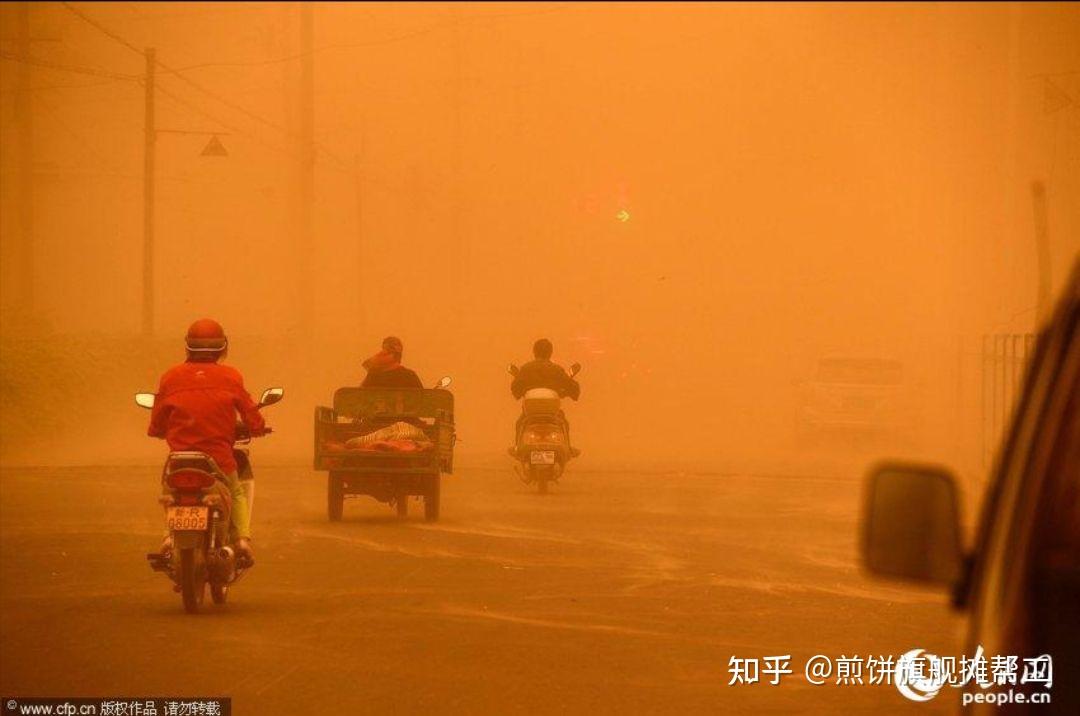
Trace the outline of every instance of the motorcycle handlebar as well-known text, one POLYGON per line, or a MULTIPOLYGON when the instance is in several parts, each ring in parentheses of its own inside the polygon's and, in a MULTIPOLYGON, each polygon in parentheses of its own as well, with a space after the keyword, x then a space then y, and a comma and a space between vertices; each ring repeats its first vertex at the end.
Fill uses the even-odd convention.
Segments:
MULTIPOLYGON (((250 442, 250 440, 257 436, 253 436, 244 423, 238 421, 236 427, 236 442, 250 442)), ((268 426, 261 431, 258 436, 261 436, 269 434, 274 431, 268 426)))

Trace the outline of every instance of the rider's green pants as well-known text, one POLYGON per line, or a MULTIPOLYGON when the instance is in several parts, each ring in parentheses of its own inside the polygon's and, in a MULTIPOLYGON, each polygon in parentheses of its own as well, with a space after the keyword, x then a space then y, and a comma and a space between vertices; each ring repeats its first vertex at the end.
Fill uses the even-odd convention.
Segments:
POLYGON ((251 538, 250 523, 250 517, 251 513, 248 499, 248 495, 243 483, 235 472, 226 474, 227 486, 232 497, 232 504, 231 519, 234 539, 251 538))

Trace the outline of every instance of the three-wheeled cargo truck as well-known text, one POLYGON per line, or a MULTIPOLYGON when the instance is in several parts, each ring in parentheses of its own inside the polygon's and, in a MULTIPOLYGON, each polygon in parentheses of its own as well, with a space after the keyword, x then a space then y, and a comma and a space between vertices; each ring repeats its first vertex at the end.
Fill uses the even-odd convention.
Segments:
POLYGON ((409 496, 423 497, 425 518, 428 522, 438 520, 440 509, 440 482, 442 473, 452 474, 455 441, 453 395, 443 387, 450 382, 445 377, 434 389, 341 388, 334 392, 333 407, 316 407, 314 424, 314 469, 328 472, 327 493, 328 516, 331 521, 341 520, 345 496, 366 495, 395 506, 399 517, 407 517, 409 496))

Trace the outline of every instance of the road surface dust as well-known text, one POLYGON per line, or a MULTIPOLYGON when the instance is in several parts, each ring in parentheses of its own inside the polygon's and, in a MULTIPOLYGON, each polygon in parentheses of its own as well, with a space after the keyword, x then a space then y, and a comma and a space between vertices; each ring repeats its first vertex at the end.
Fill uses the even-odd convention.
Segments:
POLYGON ((255 530, 258 564, 232 591, 228 605, 186 616, 168 581, 145 566, 144 553, 155 548, 161 535, 155 468, 26 468, 2 472, 2 664, 0 691, 7 695, 226 695, 240 714, 418 712, 639 713, 896 711, 910 707, 925 713, 954 709, 957 699, 947 692, 929 704, 908 704, 891 685, 808 685, 800 670, 809 656, 898 655, 914 647, 959 655, 959 618, 949 612, 943 595, 870 582, 855 565, 859 485, 846 479, 740 475, 569 471, 553 493, 543 498, 519 483, 508 468, 463 469, 444 480, 443 521, 424 524, 418 502, 405 523, 368 497, 349 500, 342 523, 326 521, 324 475, 302 468, 258 468, 255 530), (729 685, 728 659, 791 654, 794 673, 776 685, 729 685))

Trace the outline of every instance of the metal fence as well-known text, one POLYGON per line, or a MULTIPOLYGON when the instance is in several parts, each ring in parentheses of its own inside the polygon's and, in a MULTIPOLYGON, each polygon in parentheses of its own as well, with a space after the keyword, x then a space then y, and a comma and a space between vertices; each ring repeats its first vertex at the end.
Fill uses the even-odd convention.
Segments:
POLYGON ((982 446, 983 467, 987 467, 992 463, 1004 432, 1010 421, 1013 409, 1022 387, 1026 367, 1034 348, 1035 335, 1031 333, 1018 334, 985 334, 982 340, 982 446))

